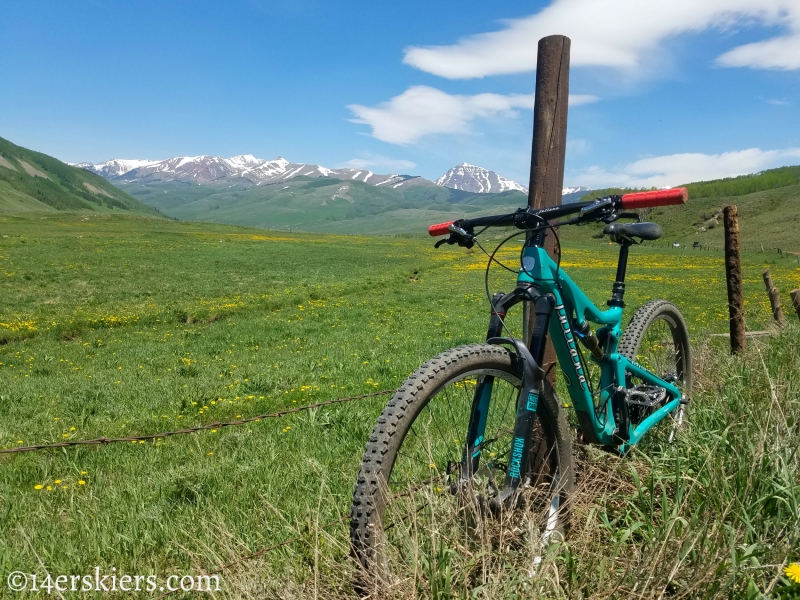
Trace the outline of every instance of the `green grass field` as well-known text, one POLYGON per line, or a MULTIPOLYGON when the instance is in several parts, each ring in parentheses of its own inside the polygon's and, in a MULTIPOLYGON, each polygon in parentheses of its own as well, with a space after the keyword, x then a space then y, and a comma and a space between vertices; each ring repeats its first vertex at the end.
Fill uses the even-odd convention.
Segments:
MULTIPOLYGON (((0 447, 150 433, 245 417, 334 398, 394 388, 424 360, 450 347, 483 339, 487 321, 482 254, 448 247, 434 251, 430 239, 274 233, 250 228, 84 213, 25 213, 0 216, 0 447)), ((309 539, 222 573, 223 597, 246 598, 349 595, 346 522, 321 534, 315 526, 348 514, 354 479, 367 437, 387 398, 380 397, 255 423, 156 441, 0 456, 0 572, 87 574, 96 567, 131 574, 201 573, 301 533, 309 539)), ((684 457, 677 482, 699 482, 687 495, 721 490, 720 504, 679 512, 682 519, 708 510, 719 521, 712 537, 734 548, 721 558, 696 546, 688 550, 696 564, 718 570, 719 593, 748 598, 750 581, 761 592, 778 573, 778 561, 798 559, 797 411, 800 386, 796 328, 745 361, 726 358, 723 341, 707 342, 707 333, 727 331, 726 294, 722 253, 639 248, 631 250, 627 315, 648 300, 665 296, 683 310, 703 358, 698 424, 685 446, 649 460, 639 455, 622 462, 589 454, 593 467, 615 470, 626 485, 604 493, 574 546, 564 545, 550 563, 561 578, 542 593, 555 597, 627 595, 631 576, 619 557, 663 544, 672 558, 675 531, 629 529, 648 500, 641 495, 650 480, 656 489, 675 474, 675 457, 684 457), (776 480, 766 500, 740 521, 741 504, 763 489, 750 482, 753 468, 776 480), (592 543, 600 530, 616 542, 604 550, 592 543), (648 473, 639 487, 632 483, 631 466, 648 473), (772 422, 749 418, 775 405, 772 422), (790 456, 773 441, 796 444, 790 456), (730 393, 750 403, 737 410, 730 393), (772 397, 758 355, 774 385, 772 397), (715 454, 718 470, 703 471, 715 454), (606 557, 616 547, 624 554, 606 557)), ((770 266, 789 316, 788 291, 800 287, 800 265, 772 254, 748 253, 743 256, 748 328, 761 330, 771 318, 760 272, 770 266)), ((599 306, 606 303, 614 271, 617 247, 589 237, 565 245, 562 265, 599 306)), ((512 597, 522 590, 489 580, 481 597, 512 597)), ((453 594, 467 593, 466 566, 453 565, 453 594)), ((514 279, 493 270, 491 290, 510 289, 514 279)), ((772 586, 792 594, 786 579, 772 586)), ((421 583, 410 594, 431 592, 421 583)))

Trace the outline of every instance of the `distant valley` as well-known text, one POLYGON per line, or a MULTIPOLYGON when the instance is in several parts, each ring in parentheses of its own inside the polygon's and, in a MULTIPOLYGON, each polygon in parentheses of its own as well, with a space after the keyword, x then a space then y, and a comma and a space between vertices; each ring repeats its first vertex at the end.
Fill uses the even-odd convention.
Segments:
MULTIPOLYGON (((137 159, 114 159, 99 164, 81 163, 74 165, 100 175, 134 197, 174 218, 260 226, 270 228, 295 228, 316 231, 390 233, 423 230, 426 225, 437 220, 450 220, 470 214, 481 214, 516 208, 527 203, 527 188, 490 170, 465 163, 456 166, 434 181, 410 174, 378 174, 366 169, 341 168, 331 169, 317 164, 295 163, 281 157, 266 161, 249 154, 226 158, 211 156, 175 157, 160 161, 137 159)), ((568 188, 562 202, 576 201, 588 188, 568 188)))
MULTIPOLYGON (((0 137, 0 214, 28 212, 46 214, 61 211, 88 211, 111 214, 157 217, 315 232, 368 234, 424 233, 428 225, 463 217, 508 212, 526 204, 525 187, 489 170, 462 162, 434 181, 408 174, 377 174, 365 169, 331 169, 318 165, 291 162, 282 158, 263 160, 247 154, 229 158, 209 157, 175 157, 164 161, 117 159, 98 164, 67 165, 56 158, 18 146, 0 137)), ((665 241, 722 245, 718 215, 722 207, 735 202, 740 208, 742 243, 798 251, 797 232, 800 222, 800 166, 788 166, 748 175, 688 184, 690 201, 686 206, 656 208, 648 216, 663 225, 665 241)), ((618 188, 595 190, 565 187, 561 200, 566 203, 624 191, 618 188)), ((562 233, 564 241, 585 240, 596 234, 595 228, 566 228, 562 233)))

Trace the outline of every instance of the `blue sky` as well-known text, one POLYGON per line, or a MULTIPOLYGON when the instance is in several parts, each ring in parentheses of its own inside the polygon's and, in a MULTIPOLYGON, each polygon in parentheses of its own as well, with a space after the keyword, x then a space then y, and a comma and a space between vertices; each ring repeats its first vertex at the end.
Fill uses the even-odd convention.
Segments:
POLYGON ((565 185, 670 185, 800 163, 800 0, 560 0, 532 3, 406 0, 401 3, 320 0, 136 1, 77 0, 24 2, 0 0, 0 136, 69 162, 207 154, 226 156, 245 154, 332 166, 354 165, 378 172, 412 173, 434 178, 461 161, 479 165, 526 184, 529 172, 536 41, 545 34, 562 33, 572 38, 571 95, 565 185))

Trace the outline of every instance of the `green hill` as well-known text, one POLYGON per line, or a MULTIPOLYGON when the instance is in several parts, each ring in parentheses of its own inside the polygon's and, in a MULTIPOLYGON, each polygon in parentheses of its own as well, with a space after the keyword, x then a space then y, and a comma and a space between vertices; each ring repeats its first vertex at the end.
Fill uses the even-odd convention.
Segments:
POLYGON ((175 182, 138 184, 122 184, 122 189, 138 199, 178 219, 254 226, 276 229, 288 228, 322 232, 351 233, 390 233, 423 231, 432 223, 456 219, 464 216, 513 210, 526 204, 526 195, 516 191, 496 194, 477 194, 430 185, 407 185, 403 191, 373 186, 362 182, 327 178, 299 177, 272 185, 254 186, 247 184, 216 186, 208 185, 200 186, 175 182))
MULTIPOLYGON (((800 165, 796 165, 766 170, 758 173, 707 181, 688 183, 678 187, 687 187, 690 199, 696 199, 714 197, 733 197, 800 184, 800 165)), ((631 188, 606 188, 591 191, 581 197, 581 201, 588 200, 610 194, 621 194, 630 192, 641 191, 646 188, 635 189, 631 188)))
POLYGON ((99 176, 68 165, 50 156, 18 146, 0 137, 0 212, 58 211, 69 210, 87 210, 105 212, 126 212, 154 216, 163 216, 158 210, 137 200, 99 176))
POLYGON ((792 251, 800 251, 800 184, 741 195, 733 195, 714 197, 693 197, 690 189, 689 202, 682 206, 663 207, 651 210, 645 218, 660 223, 665 230, 664 241, 684 243, 697 241, 704 245, 722 249, 724 230, 722 219, 722 208, 733 203, 738 207, 741 243, 749 250, 759 249, 762 244, 765 250, 777 248, 792 251))
MULTIPOLYGON (((697 242, 713 248, 723 248, 723 237, 722 208, 733 203, 738 206, 740 225, 740 241, 749 249, 775 249, 800 251, 800 166, 787 166, 749 175, 685 184, 689 193, 689 200, 686 205, 655 208, 643 214, 644 218, 658 222, 664 228, 665 234, 658 243, 675 242, 683 244, 697 242)), ((613 188, 589 191, 581 200, 588 200, 610 194, 617 194, 640 190, 613 188)), ((565 234, 569 240, 575 239, 578 232, 571 231, 565 234)))

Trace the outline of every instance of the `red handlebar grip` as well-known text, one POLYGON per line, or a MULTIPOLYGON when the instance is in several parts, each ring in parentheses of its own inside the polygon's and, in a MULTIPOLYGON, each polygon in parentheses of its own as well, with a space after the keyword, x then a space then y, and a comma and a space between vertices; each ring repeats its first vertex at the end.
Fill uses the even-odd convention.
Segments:
POLYGON ((450 234, 449 227, 454 221, 449 222, 431 225, 428 230, 430 236, 440 236, 450 234))
POLYGON ((673 188, 673 189, 623 194, 621 201, 621 207, 625 209, 632 209, 672 205, 682 204, 686 202, 688 198, 688 192, 687 188, 673 188))

